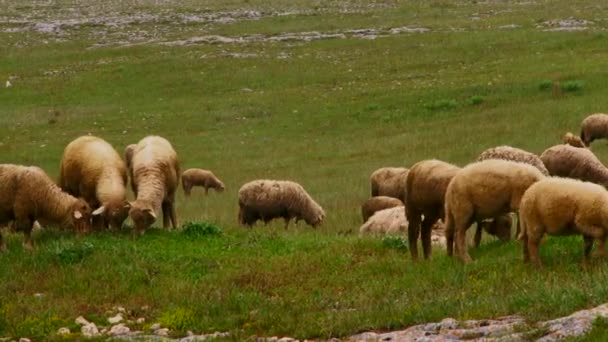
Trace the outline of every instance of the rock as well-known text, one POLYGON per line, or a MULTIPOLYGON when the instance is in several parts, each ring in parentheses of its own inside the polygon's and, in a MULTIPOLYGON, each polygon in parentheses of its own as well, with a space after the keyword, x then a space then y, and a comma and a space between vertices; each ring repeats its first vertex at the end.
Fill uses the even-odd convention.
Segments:
POLYGON ((154 332, 155 335, 160 336, 168 336, 170 331, 168 328, 162 328, 160 329, 156 329, 154 332))
POLYGON ((20 337, 19 342, 31 342, 31 340, 27 338, 21 338, 20 337))
POLYGON ((99 331, 95 323, 89 323, 87 324, 82 326, 81 328, 81 332, 84 337, 96 337, 100 335, 99 331))
POLYGON ((113 336, 121 335, 125 335, 129 333, 130 331, 130 329, 128 327, 121 323, 112 327, 108 333, 108 335, 113 336))
POLYGON ((123 307, 119 306, 118 308, 117 306, 117 311, 120 313, 125 313, 126 311, 127 310, 123 307))
POLYGON ((145 318, 143 317, 139 317, 141 318, 137 318, 135 322, 138 324, 143 324, 145 322, 145 318))
POLYGON ((70 329, 66 327, 61 327, 63 328, 59 328, 57 332, 57 335, 67 335, 71 333, 70 329))
POLYGON ((108 318, 108 322, 111 324, 115 324, 121 322, 123 319, 122 315, 120 313, 112 317, 108 318))
POLYGON ((160 323, 155 323, 150 326, 150 330, 154 331, 160 329, 161 327, 160 323))
POLYGON ((79 325, 86 325, 90 323, 82 316, 80 316, 75 319, 75 323, 79 325))
POLYGON ((279 338, 278 342, 293 342, 297 341, 296 339, 289 337, 284 337, 280 339, 279 338))

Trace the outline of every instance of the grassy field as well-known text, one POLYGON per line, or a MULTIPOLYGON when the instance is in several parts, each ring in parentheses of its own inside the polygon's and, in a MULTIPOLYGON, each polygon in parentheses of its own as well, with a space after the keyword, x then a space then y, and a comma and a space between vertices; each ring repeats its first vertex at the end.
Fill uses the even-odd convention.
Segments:
MULTIPOLYGON (((126 307, 130 318, 146 317, 146 323, 131 325, 137 329, 159 321, 181 337, 188 329, 198 333, 229 330, 237 340, 252 336, 341 337, 365 330, 388 330, 449 317, 464 319, 520 314, 533 321, 552 318, 608 301, 608 267, 603 259, 582 270, 582 237, 550 238, 540 249, 545 268, 540 272, 522 264, 519 242, 501 244, 490 239, 471 255, 476 261, 464 266, 435 249, 432 260, 413 265, 406 250, 377 238, 358 237, 360 203, 369 196, 368 174, 382 166, 410 166, 421 159, 436 158, 464 166, 486 148, 506 144, 538 153, 558 142, 565 131, 577 132, 584 116, 608 109, 608 7, 602 0, 565 1, 315 1, 221 0, 172 2, 139 1, 135 3, 63 1, 49 3, 14 1, 0 1, 0 85, 9 80, 13 86, 0 89, 0 161, 39 165, 55 178, 64 145, 78 136, 90 133, 107 139, 119 151, 150 133, 168 137, 178 152, 183 168, 200 167, 213 170, 226 184, 227 191, 206 196, 196 191, 190 201, 178 194, 177 211, 181 222, 207 222, 221 231, 194 228, 172 233, 154 228, 135 241, 127 228, 119 234, 99 233, 78 240, 69 232, 46 230, 35 235, 37 250, 31 254, 21 249, 21 235, 8 235, 9 251, 0 256, 0 335, 49 340, 60 326, 71 326, 79 314, 102 325, 114 306, 126 307), (249 230, 238 226, 236 193, 241 184, 256 178, 292 179, 302 184, 327 212, 325 224, 315 230, 302 224, 284 232, 281 222, 249 230), (343 34, 345 38, 277 41, 269 38, 312 31, 327 34, 343 34), (176 44, 190 37, 250 38, 247 42, 176 44), (555 20, 572 18, 590 22, 574 22, 584 30, 567 31, 555 20), (358 38, 351 30, 376 29, 377 39, 358 38), (424 33, 390 33, 390 28, 428 28, 424 33)), ((603 160, 608 160, 607 143, 598 140, 591 149, 603 160)))

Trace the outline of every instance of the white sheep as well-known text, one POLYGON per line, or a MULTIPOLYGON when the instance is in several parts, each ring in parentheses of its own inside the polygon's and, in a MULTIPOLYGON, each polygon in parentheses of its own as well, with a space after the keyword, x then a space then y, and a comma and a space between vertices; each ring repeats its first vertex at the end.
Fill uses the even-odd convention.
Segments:
POLYGON ((384 167, 374 171, 370 176, 371 190, 371 197, 382 196, 386 196, 396 198, 404 202, 405 194, 405 189, 407 177, 409 171, 407 168, 395 167, 384 167))
POLYGON ((605 255, 605 242, 608 232, 608 193, 605 188, 594 183, 565 178, 552 177, 540 181, 531 186, 525 193, 521 201, 520 210, 520 217, 522 221, 522 230, 519 237, 523 244, 524 262, 532 261, 536 265, 541 266, 538 250, 539 245, 545 233, 551 235, 561 235, 582 234, 584 239, 584 255, 587 260, 595 239, 598 241, 597 255, 605 255))
MULTIPOLYGON (((43 222, 47 224, 53 223, 73 228, 80 234, 88 232, 91 226, 91 209, 85 201, 72 196, 62 191, 47 175, 43 170, 37 167, 31 167, 9 164, 0 164, 0 213, 0 224, 6 224, 13 220, 16 229, 24 232, 24 248, 33 249, 31 238, 31 231, 36 221, 43 222)), ((7 248, 0 234, 0 251, 7 248)))
POLYGON ((192 187, 195 186, 200 186, 204 187, 206 196, 208 193, 209 188, 215 189, 217 192, 221 192, 225 190, 225 186, 223 182, 218 178, 211 171, 202 169, 194 168, 185 170, 182 174, 181 179, 183 190, 186 196, 190 196, 192 187))
POLYGON ((163 227, 168 228, 170 223, 175 230, 178 225, 175 207, 175 193, 179 183, 180 171, 178 157, 170 142, 160 136, 148 136, 139 141, 132 154, 131 167, 133 176, 131 182, 136 199, 131 205, 129 214, 135 225, 135 232, 141 235, 148 227, 154 223, 161 208, 163 213, 163 227))
POLYGON ((109 143, 100 138, 92 136, 81 136, 68 144, 64 150, 60 165, 59 184, 62 189, 74 196, 83 198, 93 209, 93 227, 98 229, 102 227, 109 227, 120 228, 128 215, 130 205, 126 198, 127 169, 120 156, 109 143))
POLYGON ((523 194, 531 185, 545 177, 538 169, 528 164, 502 160, 486 160, 467 165, 453 177, 446 191, 445 198, 445 226, 447 242, 447 253, 451 256, 453 252, 454 242, 456 243, 456 254, 465 262, 469 262, 471 259, 466 249, 465 239, 467 230, 474 221, 489 218, 494 218, 510 212, 517 212, 523 194))
POLYGON ((285 229, 287 229, 291 219, 295 217, 296 221, 303 220, 310 225, 315 227, 321 224, 325 217, 325 213, 321 206, 318 205, 300 184, 291 181, 271 180, 255 180, 245 184, 239 189, 238 194, 239 213, 238 216, 240 224, 251 227, 257 220, 261 220, 267 223, 272 219, 282 217, 285 221, 285 229))

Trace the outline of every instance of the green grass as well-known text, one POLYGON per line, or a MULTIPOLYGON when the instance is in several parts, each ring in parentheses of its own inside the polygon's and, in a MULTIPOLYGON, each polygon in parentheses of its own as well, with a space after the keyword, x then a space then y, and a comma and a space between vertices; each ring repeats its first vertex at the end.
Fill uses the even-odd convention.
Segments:
MULTIPOLYGON (((401 239, 358 238, 359 206, 369 194, 368 174, 381 166, 410 166, 421 159, 436 158, 461 165, 471 162, 486 148, 506 144, 539 153, 558 142, 565 131, 576 131, 586 114, 605 111, 608 64, 605 29, 608 9, 600 0, 540 2, 521 4, 436 1, 381 1, 370 7, 367 1, 210 1, 203 6, 194 1, 156 6, 149 0, 132 7, 111 3, 116 13, 174 13, 201 14, 218 10, 252 9, 264 13, 261 19, 225 23, 178 25, 171 21, 125 25, 122 29, 108 28, 107 38, 98 38, 96 24, 70 29, 65 42, 51 34, 3 31, 10 24, 0 23, 0 82, 14 76, 12 88, 0 88, 0 151, 3 162, 39 165, 55 178, 64 146, 77 136, 90 133, 107 139, 119 150, 149 134, 161 134, 172 142, 180 157, 182 168, 199 167, 211 169, 226 183, 226 191, 205 196, 197 188, 189 201, 179 192, 176 205, 183 232, 150 231, 135 241, 128 232, 94 234, 78 240, 69 232, 44 231, 35 236, 36 252, 28 253, 21 248, 21 235, 9 235, 9 251, 0 256, 0 336, 50 339, 59 326, 69 326, 81 314, 101 324, 115 305, 127 308, 130 318, 146 317, 146 325, 159 320, 177 333, 229 331, 236 337, 285 335, 300 338, 347 336, 363 330, 389 330, 449 317, 464 319, 520 314, 534 321, 552 318, 607 301, 608 267, 601 259, 587 269, 581 269, 582 238, 549 238, 540 251, 546 268, 539 272, 522 264, 520 244, 489 241, 471 255, 477 260, 466 267, 435 250, 432 260, 413 265, 401 239), (254 178, 292 179, 302 184, 327 212, 326 222, 316 230, 302 225, 284 232, 281 221, 250 230, 237 226, 237 189, 254 178), (404 26, 431 28, 429 33, 392 35, 372 40, 353 38, 303 42, 166 46, 154 43, 125 47, 89 48, 100 41, 120 42, 122 32, 145 31, 162 42, 215 33, 232 37, 306 31, 335 32, 363 28, 387 29, 404 26), (572 17, 595 21, 586 32, 546 32, 536 26, 548 20, 572 17), (230 53, 250 54, 251 58, 229 58, 230 53), (507 31, 498 27, 514 23, 521 27, 507 31), (294 11, 293 15, 275 16, 270 13, 294 11), (560 97, 551 91, 557 83, 560 97)), ((42 17, 61 18, 73 1, 47 6, 12 1, 0 3, 0 12, 19 19, 34 12, 42 17)), ((591 147, 601 160, 608 160, 606 144, 599 141, 591 147)), ((94 2, 76 5, 79 10, 96 13, 94 2)))

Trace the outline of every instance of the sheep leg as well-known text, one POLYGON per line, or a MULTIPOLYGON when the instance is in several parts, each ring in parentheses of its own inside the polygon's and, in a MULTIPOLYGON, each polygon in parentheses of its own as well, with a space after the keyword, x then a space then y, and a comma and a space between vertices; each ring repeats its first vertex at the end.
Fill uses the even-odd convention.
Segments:
POLYGON ((603 257, 606 255, 605 246, 606 239, 606 235, 603 235, 597 238, 597 242, 598 242, 596 251, 593 254, 594 257, 603 257))
POLYGON ((516 239, 518 238, 521 230, 520 217, 519 212, 517 212, 516 215, 517 222, 516 227, 516 236, 515 234, 516 239))
POLYGON ((177 217, 176 212, 175 206, 174 202, 171 202, 170 205, 170 216, 171 222, 173 229, 177 229, 178 225, 177 217))
POLYGON ((207 197, 208 193, 208 189, 210 188, 206 187, 205 188, 205 194, 207 197))
POLYGON ((290 218, 288 217, 284 217, 285 225, 284 224, 284 229, 287 230, 290 222, 290 218))
POLYGON ((34 249, 31 238, 31 233, 32 229, 33 221, 28 218, 24 219, 15 219, 15 225, 18 230, 22 230, 24 234, 24 236, 23 247, 27 250, 31 251, 34 249))
POLYGON ((6 244, 3 238, 2 233, 1 231, 0 234, 0 253, 3 252, 5 252, 7 249, 6 244))
POLYGON ((165 229, 169 229, 170 223, 170 210, 171 212, 170 203, 168 202, 164 202, 162 203, 163 221, 163 228, 165 229))
POLYGON ((424 258, 427 259, 431 256, 431 235, 433 226, 437 221, 439 217, 434 215, 430 216, 425 216, 425 217, 422 223, 421 232, 421 237, 423 250, 424 258))
POLYGON ((538 248, 541 240, 542 240, 542 235, 538 237, 525 236, 522 240, 527 239, 527 243, 530 261, 538 267, 542 266, 541 260, 540 260, 538 248))
POLYGON ((528 243, 528 239, 527 235, 525 235, 521 237, 521 241, 523 245, 523 262, 526 263, 530 262, 530 255, 528 243))
POLYGON ((407 211, 407 218, 409 222, 408 233, 408 239, 409 247, 412 258, 413 261, 417 261, 418 257, 417 242, 419 234, 421 221, 421 215, 417 212, 412 214, 411 211, 407 211))
POLYGON ((482 235, 482 230, 483 230, 482 226, 482 222, 478 220, 477 222, 476 220, 476 230, 474 238, 474 247, 477 248, 480 246, 481 239, 482 235))
POLYGON ((589 236, 583 236, 584 240, 584 258, 585 260, 589 259, 589 256, 592 249, 594 240, 593 237, 589 236))

